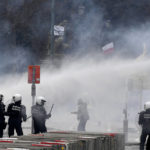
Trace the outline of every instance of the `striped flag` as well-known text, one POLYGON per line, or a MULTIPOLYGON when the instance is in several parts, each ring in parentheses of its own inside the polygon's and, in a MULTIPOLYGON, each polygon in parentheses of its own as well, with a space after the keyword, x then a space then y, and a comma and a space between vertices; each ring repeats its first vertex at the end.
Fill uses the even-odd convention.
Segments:
POLYGON ((110 53, 114 51, 114 43, 112 42, 110 43, 109 43, 103 46, 102 49, 104 54, 106 54, 110 53))

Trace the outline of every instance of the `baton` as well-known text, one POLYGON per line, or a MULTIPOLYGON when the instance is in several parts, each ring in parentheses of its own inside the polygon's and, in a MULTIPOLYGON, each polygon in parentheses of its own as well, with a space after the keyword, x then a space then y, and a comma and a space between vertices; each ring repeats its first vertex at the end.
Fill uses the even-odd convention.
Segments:
POLYGON ((27 120, 33 116, 31 115, 29 116, 28 116, 26 120, 27 120))
POLYGON ((54 104, 52 104, 49 114, 51 114, 52 110, 54 106, 54 104))

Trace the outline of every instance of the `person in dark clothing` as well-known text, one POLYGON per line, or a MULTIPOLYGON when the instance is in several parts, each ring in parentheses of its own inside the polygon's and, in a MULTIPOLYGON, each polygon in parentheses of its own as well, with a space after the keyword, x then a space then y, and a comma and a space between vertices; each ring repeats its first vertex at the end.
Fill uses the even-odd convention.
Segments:
MULTIPOLYGON (((142 130, 140 138, 140 150, 144 150, 144 147, 147 137, 150 136, 150 102, 146 102, 144 105, 144 107, 145 111, 140 112, 139 118, 139 122, 138 122, 140 126, 141 124, 142 130)), ((147 147, 146 149, 148 150, 148 145, 149 145, 147 142, 146 147, 147 147)))
POLYGON ((37 97, 36 102, 36 104, 34 106, 33 105, 31 110, 33 122, 34 128, 34 134, 40 133, 44 133, 48 131, 47 130, 45 123, 46 123, 46 119, 49 119, 51 117, 51 113, 47 114, 46 109, 45 111, 44 105, 46 101, 46 99, 44 97, 41 96, 37 97))
POLYGON ((16 130, 18 136, 22 136, 23 135, 22 126, 22 121, 26 121, 27 117, 26 112, 26 107, 23 105, 21 105, 22 100, 22 96, 19 94, 15 94, 17 95, 13 96, 13 99, 14 103, 10 103, 7 110, 7 115, 9 116, 8 125, 9 125, 8 129, 8 133, 9 137, 14 135, 14 130, 16 130))
POLYGON ((79 99, 78 102, 78 111, 76 112, 72 112, 73 114, 77 114, 77 118, 79 121, 78 127, 77 130, 80 131, 85 131, 86 124, 89 119, 89 116, 87 108, 87 104, 85 102, 84 103, 82 99, 79 99))
POLYGON ((5 106, 3 102, 3 98, 4 98, 3 94, 0 94, 0 138, 4 137, 3 136, 3 131, 6 127, 5 119, 4 115, 5 117, 5 106))

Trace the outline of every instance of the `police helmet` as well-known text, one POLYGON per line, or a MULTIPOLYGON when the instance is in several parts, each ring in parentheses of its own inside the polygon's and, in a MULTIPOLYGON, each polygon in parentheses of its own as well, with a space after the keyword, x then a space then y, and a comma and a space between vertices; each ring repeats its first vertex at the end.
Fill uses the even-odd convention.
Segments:
POLYGON ((22 101, 22 96, 19 94, 15 94, 13 97, 14 102, 17 102, 22 101))
POLYGON ((148 103, 147 101, 144 105, 144 108, 145 110, 150 109, 150 100, 148 103))
POLYGON ((42 105, 42 102, 46 102, 46 101, 45 97, 41 96, 38 96, 36 100, 36 104, 41 105, 42 105))

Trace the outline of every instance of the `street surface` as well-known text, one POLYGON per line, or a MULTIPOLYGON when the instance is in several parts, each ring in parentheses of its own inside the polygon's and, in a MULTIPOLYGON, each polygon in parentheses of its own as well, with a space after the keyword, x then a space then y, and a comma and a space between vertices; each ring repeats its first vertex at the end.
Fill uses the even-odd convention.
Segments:
POLYGON ((126 145, 125 150, 139 150, 139 146, 127 146, 126 145))

